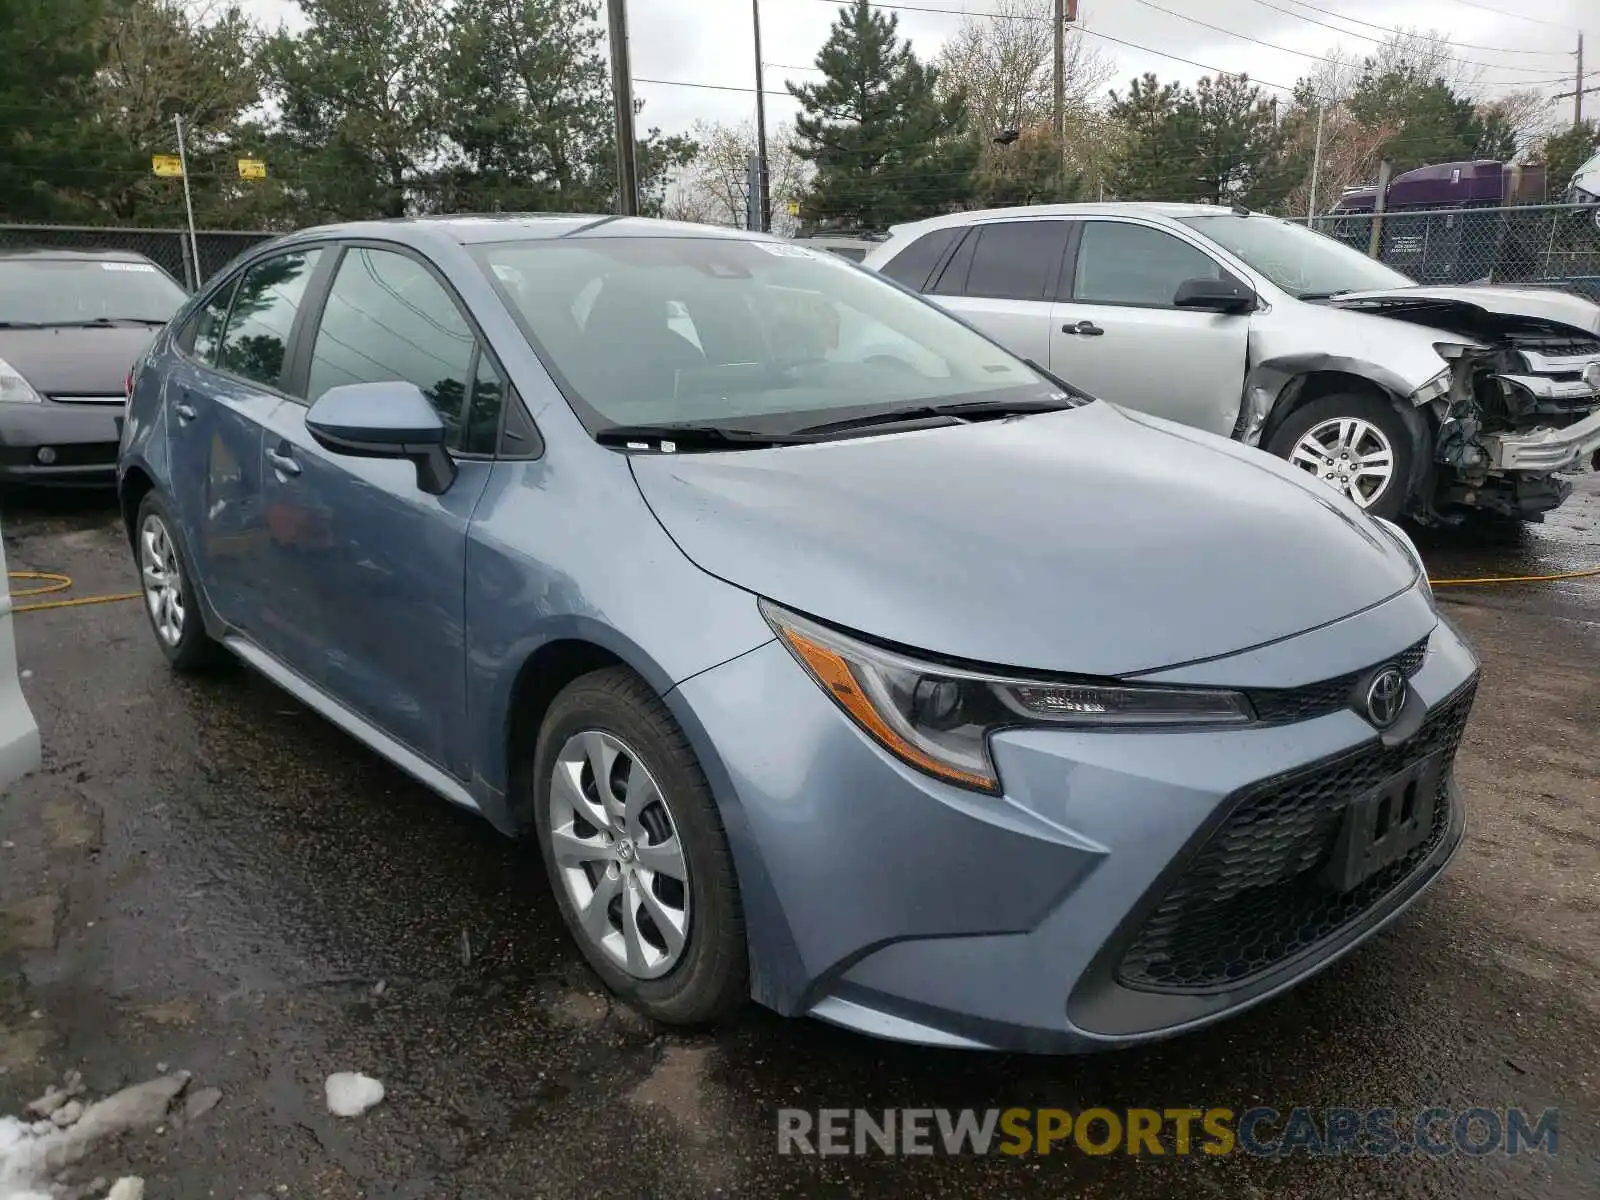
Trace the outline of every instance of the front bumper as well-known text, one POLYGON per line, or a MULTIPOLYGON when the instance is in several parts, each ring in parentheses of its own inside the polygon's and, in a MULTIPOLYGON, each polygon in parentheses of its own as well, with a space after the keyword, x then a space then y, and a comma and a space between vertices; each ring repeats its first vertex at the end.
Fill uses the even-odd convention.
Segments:
MULTIPOLYGON (((1237 983, 1188 992, 1127 986, 1123 964, 1133 937, 1245 794, 1265 781, 1377 747, 1373 728, 1348 709, 1272 728, 1156 733, 1019 730, 995 736, 994 753, 1006 790, 998 798, 952 788, 904 767, 865 739, 775 642, 685 682, 668 698, 695 742, 721 804, 744 899, 756 998, 784 1013, 812 1015, 879 1036, 935 1045, 1051 1052, 1081 1051, 1146 1041, 1198 1027, 1264 1000, 1322 968, 1402 912, 1442 870, 1462 838, 1461 806, 1450 784, 1441 827, 1394 885, 1313 941, 1237 983)), ((1215 664, 1220 682, 1263 687, 1333 676, 1375 663, 1351 660, 1388 634, 1384 656, 1408 646, 1433 620, 1414 592, 1344 622, 1346 638, 1325 630, 1215 664)), ((1469 694, 1477 660, 1442 620, 1411 683, 1412 717, 1469 694)))
POLYGON ((114 484, 123 404, 118 402, 62 403, 47 399, 37 403, 0 403, 0 482, 84 484, 114 484))
POLYGON ((1600 408, 1583 419, 1563 428, 1547 428, 1524 434, 1486 434, 1481 439, 1488 455, 1490 469, 1503 471, 1550 472, 1561 471, 1588 458, 1600 449, 1600 408))

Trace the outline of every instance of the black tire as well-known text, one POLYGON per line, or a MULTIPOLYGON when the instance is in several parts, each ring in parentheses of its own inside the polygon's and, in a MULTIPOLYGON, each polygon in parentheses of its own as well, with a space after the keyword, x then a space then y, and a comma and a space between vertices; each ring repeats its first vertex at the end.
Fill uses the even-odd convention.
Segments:
POLYGON ((716 803, 689 743, 656 692, 628 668, 606 668, 577 679, 558 694, 548 710, 521 784, 533 798, 535 829, 553 895, 575 943, 609 989, 654 1020, 675 1025, 695 1025, 713 1022, 740 1007, 749 997, 746 933, 732 857, 716 803), (687 863, 689 916, 686 941, 677 962, 659 978, 640 979, 619 968, 582 930, 572 898, 558 873, 552 836, 551 789, 558 758, 570 738, 592 730, 621 739, 654 778, 668 809, 687 863))
MULTIPOLYGON (((1297 445, 1305 435, 1325 423, 1345 418, 1358 419, 1377 429, 1387 441, 1392 451, 1393 469, 1389 478, 1364 506, 1369 515, 1395 520, 1404 509, 1415 458, 1415 450, 1411 432, 1402 416, 1390 402, 1373 395, 1358 393, 1342 393, 1319 397, 1293 411, 1271 437, 1267 446, 1268 451, 1302 469, 1304 464, 1295 463, 1291 457, 1297 445)), ((1337 462, 1330 470, 1337 470, 1337 462)))
POLYGON ((178 570, 178 590, 182 605, 181 634, 174 642, 164 635, 147 596, 142 597, 143 606, 157 644, 174 670, 183 673, 199 672, 216 668, 230 658, 222 646, 211 638, 206 629, 190 566, 181 541, 176 534, 176 524, 153 489, 143 497, 136 516, 133 535, 135 562, 140 572, 141 593, 145 591, 144 554, 144 539, 153 522, 158 524, 178 570))

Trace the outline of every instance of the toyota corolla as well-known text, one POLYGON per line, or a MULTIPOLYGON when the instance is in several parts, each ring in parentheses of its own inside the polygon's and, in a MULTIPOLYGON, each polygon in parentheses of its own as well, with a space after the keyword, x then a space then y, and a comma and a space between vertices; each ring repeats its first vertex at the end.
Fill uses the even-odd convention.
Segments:
POLYGON ((554 899, 581 951, 607 986, 663 1022, 708 1022, 748 999, 882 1036, 949 1046, 1078 1051, 1167 1036, 1237 1012, 1305 979, 1391 921, 1437 877, 1462 841, 1463 811, 1451 770, 1478 678, 1476 658, 1439 613, 1408 537, 1291 466, 1221 438, 1089 399, 908 291, 826 253, 759 236, 635 219, 503 217, 358 224, 308 230, 256 249, 187 304, 138 365, 120 453, 120 497, 156 643, 178 670, 239 658, 451 801, 539 842, 554 899))

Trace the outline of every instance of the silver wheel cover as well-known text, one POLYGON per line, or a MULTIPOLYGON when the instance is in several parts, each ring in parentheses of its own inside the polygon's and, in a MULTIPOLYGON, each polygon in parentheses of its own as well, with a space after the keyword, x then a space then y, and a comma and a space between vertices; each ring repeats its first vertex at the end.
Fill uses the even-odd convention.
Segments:
POLYGON ((557 876, 572 906, 578 933, 620 969, 637 979, 653 979, 668 973, 680 960, 689 939, 691 914, 688 870, 676 821, 653 775, 630 747, 611 733, 594 730, 574 734, 562 747, 554 766, 549 795, 550 834, 557 876))
POLYGON ((139 561, 146 603, 157 635, 168 647, 176 647, 183 635, 186 615, 183 599, 183 582, 181 568, 173 539, 164 521, 159 515, 152 513, 145 518, 139 533, 139 561))
POLYGON ((1387 435, 1377 426, 1361 418, 1342 417, 1326 420, 1312 427, 1297 441, 1289 456, 1289 461, 1349 498, 1362 508, 1369 507, 1386 494, 1393 480, 1395 465, 1394 449, 1387 435))

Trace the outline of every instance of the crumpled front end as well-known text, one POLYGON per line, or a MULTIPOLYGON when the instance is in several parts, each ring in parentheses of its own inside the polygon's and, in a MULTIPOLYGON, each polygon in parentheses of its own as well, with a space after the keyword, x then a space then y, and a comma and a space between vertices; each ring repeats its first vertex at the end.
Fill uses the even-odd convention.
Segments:
POLYGON ((1449 390, 1433 401, 1439 420, 1437 459, 1452 470, 1435 503, 1458 504, 1528 518, 1559 505, 1571 489, 1557 474, 1589 465, 1600 450, 1600 338, 1572 332, 1513 329, 1480 346, 1459 346, 1453 359, 1449 390))

